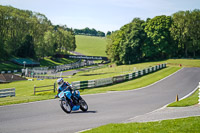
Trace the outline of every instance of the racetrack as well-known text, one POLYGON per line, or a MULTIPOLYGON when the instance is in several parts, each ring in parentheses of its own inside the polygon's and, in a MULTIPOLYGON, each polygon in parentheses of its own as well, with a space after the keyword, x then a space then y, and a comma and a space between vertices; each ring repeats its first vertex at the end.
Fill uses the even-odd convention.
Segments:
POLYGON ((102 125, 110 123, 119 123, 127 120, 136 116, 144 114, 155 110, 162 107, 167 104, 174 101, 178 93, 179 98, 183 97, 191 92, 195 88, 196 88, 200 80, 200 68, 184 68, 179 71, 171 76, 157 83, 142 89, 127 91, 117 92, 113 92, 101 94, 87 95, 83 96, 89 106, 88 112, 84 113, 80 111, 67 114, 60 108, 58 99, 54 100, 49 100, 38 102, 0 107, 0 133, 9 133, 13 132, 18 133, 57 133, 55 132, 62 133, 76 132, 78 131, 96 127, 102 125))

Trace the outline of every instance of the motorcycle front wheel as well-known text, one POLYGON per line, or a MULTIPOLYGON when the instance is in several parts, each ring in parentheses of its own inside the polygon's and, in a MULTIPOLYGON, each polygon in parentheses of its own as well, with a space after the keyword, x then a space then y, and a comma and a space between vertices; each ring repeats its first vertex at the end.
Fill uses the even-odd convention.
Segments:
POLYGON ((81 98, 80 102, 79 100, 80 104, 80 109, 84 112, 86 112, 88 110, 88 106, 84 99, 81 98))
POLYGON ((67 113, 71 113, 72 109, 68 102, 69 101, 64 101, 62 100, 60 104, 61 107, 63 111, 67 113))

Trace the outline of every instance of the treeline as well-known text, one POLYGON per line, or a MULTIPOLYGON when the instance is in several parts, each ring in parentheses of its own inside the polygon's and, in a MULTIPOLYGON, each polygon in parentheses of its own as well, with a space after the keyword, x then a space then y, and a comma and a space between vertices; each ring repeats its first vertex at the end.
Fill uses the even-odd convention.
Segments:
POLYGON ((77 35, 85 35, 94 36, 105 37, 105 33, 101 31, 98 31, 93 28, 91 29, 87 27, 83 29, 74 29, 74 33, 77 35))
POLYGON ((8 6, 0 6, 0 59, 6 59, 11 56, 23 57, 40 58, 46 56, 54 55, 60 53, 66 53, 70 50, 75 50, 76 46, 75 41, 75 36, 72 30, 65 26, 53 25, 52 24, 45 15, 27 10, 22 10, 18 9, 8 6))
POLYGON ((175 13, 171 16, 167 16, 163 15, 161 16, 157 16, 151 19, 149 18, 145 21, 138 18, 134 18, 132 22, 121 27, 120 30, 113 32, 108 38, 108 43, 107 47, 106 52, 108 56, 112 62, 116 62, 118 64, 125 64, 156 60, 171 58, 193 58, 200 57, 200 10, 196 9, 192 11, 180 11, 175 13))

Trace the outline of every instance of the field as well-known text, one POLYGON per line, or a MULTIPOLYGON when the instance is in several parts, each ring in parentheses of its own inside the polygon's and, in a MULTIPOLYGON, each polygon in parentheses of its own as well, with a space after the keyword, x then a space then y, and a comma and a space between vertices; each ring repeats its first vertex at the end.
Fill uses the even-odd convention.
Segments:
POLYGON ((76 35, 76 46, 77 44, 76 52, 78 52, 88 56, 106 56, 105 49, 106 51, 106 44, 107 46, 106 38, 98 37, 90 36, 76 35))

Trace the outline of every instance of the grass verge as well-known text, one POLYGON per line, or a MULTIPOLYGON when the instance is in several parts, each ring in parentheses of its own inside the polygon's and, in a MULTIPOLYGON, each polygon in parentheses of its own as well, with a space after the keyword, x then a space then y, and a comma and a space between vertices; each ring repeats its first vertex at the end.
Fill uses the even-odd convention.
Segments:
POLYGON ((190 133, 195 133, 200 132, 200 117, 187 117, 189 118, 185 118, 170 120, 166 120, 155 122, 137 123, 119 124, 110 124, 89 130, 84 132, 85 133, 144 133, 148 132, 153 133, 164 133, 168 132, 185 133, 192 132, 190 133))
POLYGON ((199 93, 198 95, 199 91, 198 89, 197 91, 190 96, 184 99, 177 102, 174 102, 168 105, 168 107, 182 107, 191 106, 197 104, 198 104, 198 97, 199 93))

